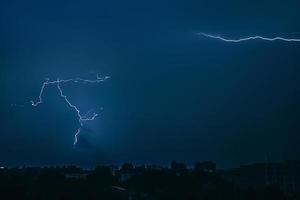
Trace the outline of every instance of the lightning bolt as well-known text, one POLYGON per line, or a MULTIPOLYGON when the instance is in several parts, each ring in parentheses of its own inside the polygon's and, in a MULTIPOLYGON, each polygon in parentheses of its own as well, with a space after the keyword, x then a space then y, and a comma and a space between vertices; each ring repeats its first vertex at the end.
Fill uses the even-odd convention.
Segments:
POLYGON ((78 137, 81 131, 81 127, 82 127, 84 122, 89 121, 93 121, 99 114, 94 111, 94 109, 89 110, 89 111, 84 114, 82 114, 82 113, 78 107, 71 103, 71 102, 66 95, 65 95, 61 86, 61 84, 70 82, 83 84, 92 83, 99 83, 103 82, 107 79, 111 77, 108 76, 100 77, 101 76, 97 75, 96 79, 92 80, 79 78, 67 79, 59 79, 50 81, 50 79, 46 78, 42 85, 39 93, 38 100, 36 101, 31 100, 30 102, 33 107, 37 107, 38 105, 43 103, 43 94, 47 85, 56 85, 60 95, 65 101, 70 108, 71 108, 76 112, 79 124, 80 125, 77 131, 74 136, 74 140, 73 145, 75 148, 78 141, 78 137))
POLYGON ((229 42, 234 43, 242 42, 250 40, 258 40, 273 41, 277 41, 294 42, 300 42, 300 39, 298 38, 290 38, 276 37, 270 38, 259 36, 253 36, 244 38, 236 39, 230 39, 222 37, 217 35, 213 35, 204 33, 197 33, 197 35, 199 35, 210 38, 221 40, 225 42, 229 42))

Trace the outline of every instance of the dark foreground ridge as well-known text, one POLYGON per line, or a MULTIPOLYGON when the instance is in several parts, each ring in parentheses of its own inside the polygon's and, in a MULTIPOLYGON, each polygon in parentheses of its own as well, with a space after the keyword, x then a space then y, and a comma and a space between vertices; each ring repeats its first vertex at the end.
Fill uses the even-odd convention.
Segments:
POLYGON ((217 170, 215 163, 208 161, 196 163, 193 167, 189 168, 184 164, 173 161, 169 167, 162 167, 154 165, 147 165, 135 166, 129 163, 124 163, 121 167, 115 166, 98 166, 92 170, 87 170, 74 166, 44 167, 28 167, 12 168, 0 167, 0 199, 37 200, 45 200, 84 199, 91 200, 98 199, 143 200, 170 199, 174 200, 178 199, 187 200, 191 199, 220 200, 291 200, 300 199, 300 161, 287 161, 280 163, 263 163, 241 166, 239 168, 227 170, 217 170))

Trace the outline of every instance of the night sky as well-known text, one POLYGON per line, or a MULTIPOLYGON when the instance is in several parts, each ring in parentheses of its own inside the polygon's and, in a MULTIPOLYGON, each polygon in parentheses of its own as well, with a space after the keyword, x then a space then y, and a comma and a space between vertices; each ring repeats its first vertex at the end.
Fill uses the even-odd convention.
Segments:
POLYGON ((116 164, 128 161, 138 164, 143 163, 167 164, 173 159, 191 164, 199 160, 213 160, 221 167, 230 167, 248 163, 265 161, 268 154, 272 161, 291 159, 300 159, 300 102, 300 42, 291 43, 279 41, 271 42, 255 40, 234 44, 199 36, 195 33, 201 32, 235 38, 259 35, 270 37, 280 36, 300 38, 300 0, 266 0, 244 1, 240 0, 214 1, 209 0, 181 1, 113 1, 69 0, 34 1, 0 0, 0 108, 1 114, 0 165, 41 165, 78 164, 82 166, 92 166, 96 164, 116 164), (40 87, 46 77, 54 79, 75 77, 94 78, 96 73, 112 76, 102 84, 67 84, 63 86, 65 92, 73 103, 85 111, 91 108, 103 107, 100 117, 85 125, 76 148, 73 147, 74 134, 78 127, 76 115, 66 104, 55 87, 49 86, 44 94, 44 102, 38 107, 33 107, 29 104, 11 107, 11 104, 22 104, 38 97, 40 87))

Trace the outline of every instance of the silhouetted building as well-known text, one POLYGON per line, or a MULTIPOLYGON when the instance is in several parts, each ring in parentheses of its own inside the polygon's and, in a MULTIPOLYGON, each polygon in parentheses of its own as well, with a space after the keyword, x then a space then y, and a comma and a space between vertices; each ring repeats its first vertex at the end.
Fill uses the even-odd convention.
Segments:
POLYGON ((65 178, 82 179, 86 179, 88 175, 88 173, 66 173, 64 174, 65 178))
POLYGON ((179 176, 183 174, 186 174, 188 172, 186 164, 182 163, 177 163, 176 161, 172 161, 171 164, 171 170, 176 173, 177 176, 179 176))
POLYGON ((210 161, 202 161, 204 162, 199 162, 195 163, 194 168, 195 171, 198 172, 209 172, 211 173, 216 171, 216 164, 214 162, 210 161))
POLYGON ((278 186, 281 190, 287 194, 291 194, 300 191, 300 161, 286 161, 281 163, 262 163, 247 165, 243 165, 236 169, 226 170, 221 171, 224 178, 233 182, 242 187, 247 188, 245 187, 262 188, 268 186, 278 186))

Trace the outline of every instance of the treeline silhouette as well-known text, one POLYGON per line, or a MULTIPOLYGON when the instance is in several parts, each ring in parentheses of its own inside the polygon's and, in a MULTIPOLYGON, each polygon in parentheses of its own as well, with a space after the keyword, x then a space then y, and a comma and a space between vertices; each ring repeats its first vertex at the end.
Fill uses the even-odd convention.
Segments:
POLYGON ((121 167, 111 166, 98 166, 92 170, 85 170, 76 166, 44 167, 34 167, 6 168, 0 169, 0 199, 36 200, 100 200, 98 199, 109 200, 128 200, 190 200, 198 199, 209 200, 274 200, 299 199, 295 193, 293 196, 286 195, 278 188, 274 186, 270 186, 257 189, 252 187, 244 188, 224 179, 220 173, 216 170, 213 162, 197 163, 194 167, 189 168, 184 164, 173 161, 170 167, 164 167, 148 165, 135 166, 129 163, 124 163, 121 167))

